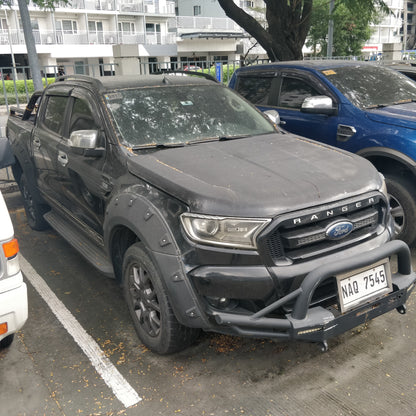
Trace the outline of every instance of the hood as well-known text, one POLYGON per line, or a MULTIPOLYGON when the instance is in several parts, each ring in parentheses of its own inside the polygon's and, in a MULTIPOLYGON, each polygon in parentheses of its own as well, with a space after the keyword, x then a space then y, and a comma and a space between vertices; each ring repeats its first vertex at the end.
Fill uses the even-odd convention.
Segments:
POLYGON ((376 122, 408 128, 416 130, 416 102, 410 102, 401 104, 389 106, 377 109, 367 110, 366 111, 368 118, 376 122))
POLYGON ((140 154, 131 157, 128 163, 130 172, 187 204, 192 212, 215 215, 249 217, 273 217, 278 214, 334 201, 380 188, 382 182, 379 174, 368 161, 360 157, 329 146, 290 134, 273 134, 229 141, 208 142, 177 148, 158 149, 152 153, 140 154))

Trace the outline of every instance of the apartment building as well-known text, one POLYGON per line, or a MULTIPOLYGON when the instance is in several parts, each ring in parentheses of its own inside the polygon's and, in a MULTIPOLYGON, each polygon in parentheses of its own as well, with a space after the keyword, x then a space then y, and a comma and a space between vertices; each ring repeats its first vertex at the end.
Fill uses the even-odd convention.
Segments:
MULTIPOLYGON (((157 67, 173 68, 186 66, 195 62, 239 59, 240 55, 244 52, 243 42, 248 36, 243 30, 224 14, 217 1, 194 1, 192 5, 186 2, 169 0, 72 0, 68 5, 58 4, 54 11, 44 11, 30 1, 29 11, 40 64, 46 73, 56 74, 58 68, 64 68, 66 73, 89 73, 92 67, 97 67, 101 73, 113 70, 115 45, 135 45, 135 53, 142 65, 144 72, 150 72, 157 67)), ((17 67, 28 67, 27 54, 17 0, 12 0, 10 6, 0 6, 0 68, 11 67, 14 59, 17 67)), ((255 3, 245 1, 243 6, 249 9, 255 3)))

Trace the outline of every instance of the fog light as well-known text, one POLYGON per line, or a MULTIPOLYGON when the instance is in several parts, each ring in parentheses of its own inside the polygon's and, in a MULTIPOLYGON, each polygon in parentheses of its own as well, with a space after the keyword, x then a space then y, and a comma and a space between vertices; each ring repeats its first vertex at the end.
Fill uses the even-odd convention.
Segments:
POLYGON ((8 332, 8 325, 6 321, 5 323, 1 323, 0 326, 0 335, 4 334, 8 332))
POLYGON ((230 299, 229 298, 221 297, 207 297, 207 299, 210 305, 216 308, 223 309, 227 307, 230 303, 230 299))

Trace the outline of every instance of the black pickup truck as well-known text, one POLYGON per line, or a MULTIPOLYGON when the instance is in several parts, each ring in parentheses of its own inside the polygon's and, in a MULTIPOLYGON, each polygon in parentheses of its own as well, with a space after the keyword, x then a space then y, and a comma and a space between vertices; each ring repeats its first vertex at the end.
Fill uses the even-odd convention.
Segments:
POLYGON ((194 341, 200 329, 244 336, 318 342, 326 349, 328 339, 395 308, 402 313, 416 278, 411 266, 409 248, 402 241, 390 241, 393 233, 384 179, 366 159, 280 130, 271 120, 234 92, 215 82, 194 76, 164 75, 141 77, 107 77, 100 79, 78 76, 63 77, 40 93, 35 93, 25 112, 12 109, 7 126, 7 137, 15 158, 13 173, 22 193, 29 225, 39 231, 50 224, 104 274, 113 276, 120 282, 139 337, 146 346, 161 354, 179 351, 194 341), (390 258, 397 255, 398 269, 394 274, 390 269, 390 258))

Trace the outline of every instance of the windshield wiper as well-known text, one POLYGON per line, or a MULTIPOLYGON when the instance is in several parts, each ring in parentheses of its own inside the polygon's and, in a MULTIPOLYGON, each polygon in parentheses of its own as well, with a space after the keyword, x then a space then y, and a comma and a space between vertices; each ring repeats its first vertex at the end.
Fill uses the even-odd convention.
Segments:
POLYGON ((221 141, 225 141, 239 139, 248 137, 251 135, 244 134, 246 135, 242 135, 226 136, 222 136, 218 137, 218 140, 221 141))
POLYGON ((379 104, 372 105, 365 107, 365 109, 384 108, 384 107, 398 105, 412 102, 416 102, 416 99, 412 99, 408 98, 410 99, 406 99, 395 101, 395 102, 379 104))
POLYGON ((156 148, 161 149, 170 148, 183 147, 187 144, 185 143, 167 143, 163 144, 155 143, 149 143, 151 144, 146 144, 133 146, 130 148, 134 151, 136 150, 151 149, 156 148))

